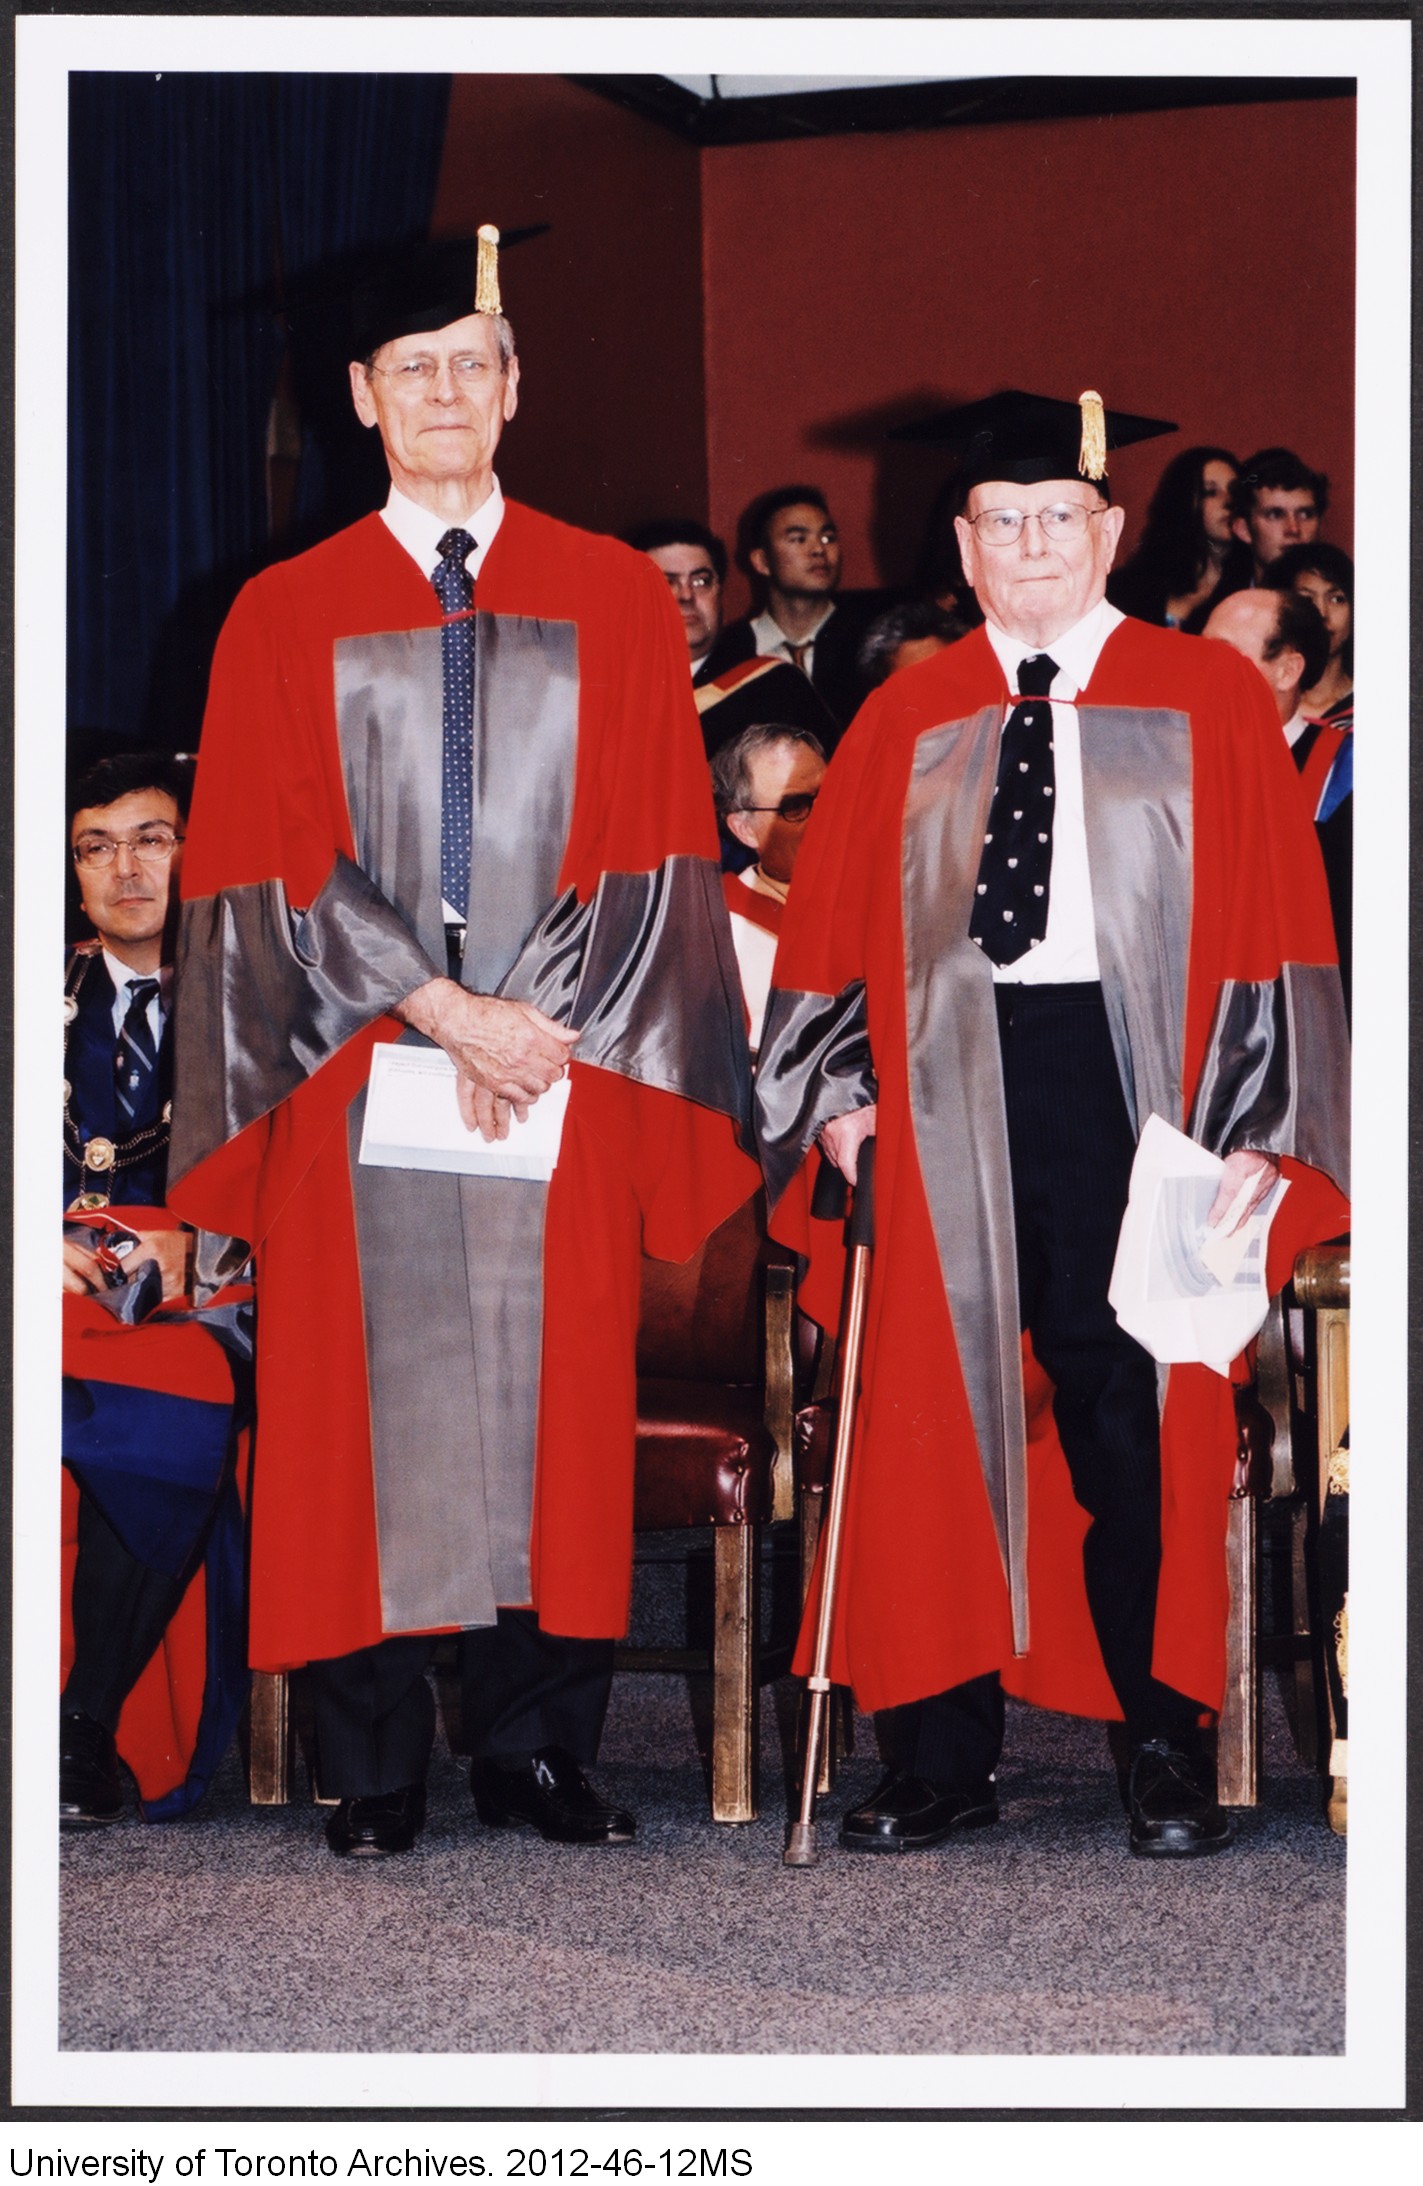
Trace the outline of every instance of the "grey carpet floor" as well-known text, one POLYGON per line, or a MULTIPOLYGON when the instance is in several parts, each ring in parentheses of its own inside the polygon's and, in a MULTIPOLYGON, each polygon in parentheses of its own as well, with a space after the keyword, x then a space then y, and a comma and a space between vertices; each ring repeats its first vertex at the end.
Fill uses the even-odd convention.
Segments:
POLYGON ((1102 1725, 1012 1707, 998 1828, 922 1855, 871 1859, 836 1848, 832 1816, 869 1791, 879 1768, 868 1723, 824 1808, 819 1864, 796 1872, 780 1864, 786 1808, 783 1739, 793 1700, 784 1681, 764 1695, 762 1819, 739 1829, 710 1824, 688 1683, 678 1678, 624 1675, 617 1682, 597 1781, 641 1818, 635 1845, 588 1853, 477 1825, 460 1765, 442 1743, 432 1765, 429 1827, 413 1856, 387 1862, 338 1863, 321 1845, 320 1814, 304 1797, 286 1809, 250 1809, 235 1755, 199 1815, 177 1826, 123 1825, 62 1840, 61 2045, 66 2050, 844 2054, 1331 2055, 1344 2047, 1345 1846, 1324 1823, 1316 1782, 1296 1761, 1277 1702, 1266 1696, 1266 1790, 1223 1856, 1157 1866, 1131 1860, 1102 1725))

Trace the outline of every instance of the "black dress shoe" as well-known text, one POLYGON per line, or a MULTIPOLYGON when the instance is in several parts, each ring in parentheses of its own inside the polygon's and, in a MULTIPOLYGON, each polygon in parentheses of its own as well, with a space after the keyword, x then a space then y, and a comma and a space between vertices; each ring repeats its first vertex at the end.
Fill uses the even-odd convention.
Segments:
POLYGON ((333 1853, 342 1856, 377 1858, 407 1852, 412 1848, 424 1824, 426 1808, 425 1786, 417 1783, 386 1794, 344 1798, 326 1820, 325 1840, 333 1853))
POLYGON ((1216 1852, 1229 1845, 1235 1835, 1232 1820, 1217 1802, 1213 1769, 1203 1757, 1180 1750, 1163 1739, 1144 1742, 1133 1754, 1129 1783, 1129 1837, 1131 1853, 1147 1858, 1188 1858, 1216 1852))
POLYGON ((526 1763, 510 1768, 495 1760, 477 1759, 471 1765, 470 1784, 479 1820, 490 1826, 531 1826, 548 1842, 585 1845, 623 1844, 633 1840, 636 1826, 634 1817, 605 1803, 591 1786, 579 1765, 565 1749, 555 1745, 542 1748, 526 1763))
POLYGON ((59 1815, 62 1830, 97 1827, 121 1818, 124 1803, 113 1733, 89 1716, 79 1713, 60 1713, 60 1760, 59 1815))
POLYGON ((958 1832, 990 1826, 998 1821, 997 1795, 991 1782, 963 1790, 950 1789, 902 1770, 891 1768, 866 1803, 848 1813, 841 1822, 840 1841, 845 1848, 862 1851, 902 1851, 932 1847, 958 1832))

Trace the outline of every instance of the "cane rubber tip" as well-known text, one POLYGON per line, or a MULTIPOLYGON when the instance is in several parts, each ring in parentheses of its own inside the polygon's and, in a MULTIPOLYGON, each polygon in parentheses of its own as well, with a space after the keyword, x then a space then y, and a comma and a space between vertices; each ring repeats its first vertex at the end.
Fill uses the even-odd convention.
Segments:
POLYGON ((783 1864, 790 1866, 808 1866, 816 1863, 816 1854, 814 1825, 798 1822, 790 1826, 786 1848, 783 1857, 783 1864))

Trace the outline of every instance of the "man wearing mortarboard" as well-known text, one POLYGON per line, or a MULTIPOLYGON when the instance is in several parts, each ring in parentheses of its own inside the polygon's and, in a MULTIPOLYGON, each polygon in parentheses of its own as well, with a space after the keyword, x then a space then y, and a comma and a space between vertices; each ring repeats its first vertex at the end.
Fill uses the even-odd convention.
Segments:
MULTIPOLYGON (((995 1821, 1005 1690, 1058 1709, 1125 1720, 1131 1851, 1184 1858, 1226 1845, 1232 1824, 1218 1803, 1208 1730, 1223 1700, 1227 1583, 1223 1540, 1237 1444, 1230 1380, 1203 1364, 1159 1366, 1118 1324, 1107 1297, 1137 1138, 1154 1112, 1225 1160, 1211 1222, 1259 1203, 1284 1167, 1294 1180, 1270 1235, 1273 1288, 1302 1244, 1345 1227, 1347 1045, 1324 880, 1267 693, 1219 648, 1123 619, 1104 595, 1124 513, 1109 500, 1106 449, 1173 428, 1157 422, 1010 390, 918 429, 962 446, 959 548, 986 625, 873 694, 842 744, 812 819, 780 943, 758 1074, 761 1144, 777 1232, 806 1248, 787 1186, 814 1141, 853 1179, 860 1144, 876 1135, 876 1252, 831 1674, 877 1714, 888 1774, 841 1828, 851 1849, 914 1850, 995 1821)), ((818 1318, 833 1319, 835 1291, 822 1249, 801 1294, 818 1318)))
POLYGON ((520 388, 490 228, 474 242, 412 248, 358 290, 348 372, 357 415, 380 434, 392 482, 386 507, 245 587, 216 653, 189 835, 177 1075, 184 1091, 170 1169, 175 1204, 255 1246, 262 1300, 251 1565, 251 1662, 260 1669, 308 1664, 330 1849, 369 1857, 408 1851, 422 1827, 435 1712, 426 1674, 435 1632, 458 1632, 463 1726, 480 1818, 582 1845, 626 1842, 634 1824, 589 1785, 629 1594, 639 1250, 680 1259, 752 1189, 755 1170, 734 1143, 749 1067, 684 638, 664 580, 644 557, 503 499, 492 461, 520 388), (383 1166, 361 1156, 367 1089, 377 1053, 393 1042, 449 1055, 465 1133, 495 1144, 567 1075, 567 1106, 552 1176, 466 1174, 460 1166, 383 1166))

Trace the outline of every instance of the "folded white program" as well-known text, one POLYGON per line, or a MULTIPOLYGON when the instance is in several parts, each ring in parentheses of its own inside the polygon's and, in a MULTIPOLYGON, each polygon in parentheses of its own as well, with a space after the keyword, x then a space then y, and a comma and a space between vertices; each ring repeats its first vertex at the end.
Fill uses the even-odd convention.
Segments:
POLYGON ((1270 1224, 1288 1186, 1282 1178, 1250 1217, 1239 1219, 1253 1186, 1247 1180, 1221 1222, 1213 1228, 1206 1222, 1224 1173, 1222 1161, 1154 1114, 1149 1117, 1139 1140, 1108 1296, 1121 1326, 1162 1363, 1200 1362, 1223 1375, 1263 1323, 1267 1309, 1266 1254, 1270 1224))
POLYGON ((373 1054, 359 1158, 362 1164, 548 1181, 557 1163, 570 1082, 566 1074, 532 1104, 524 1123, 512 1118, 507 1139, 488 1141, 463 1123, 457 1101, 455 1068, 449 1056, 439 1047, 388 1043, 377 1046, 373 1054))

